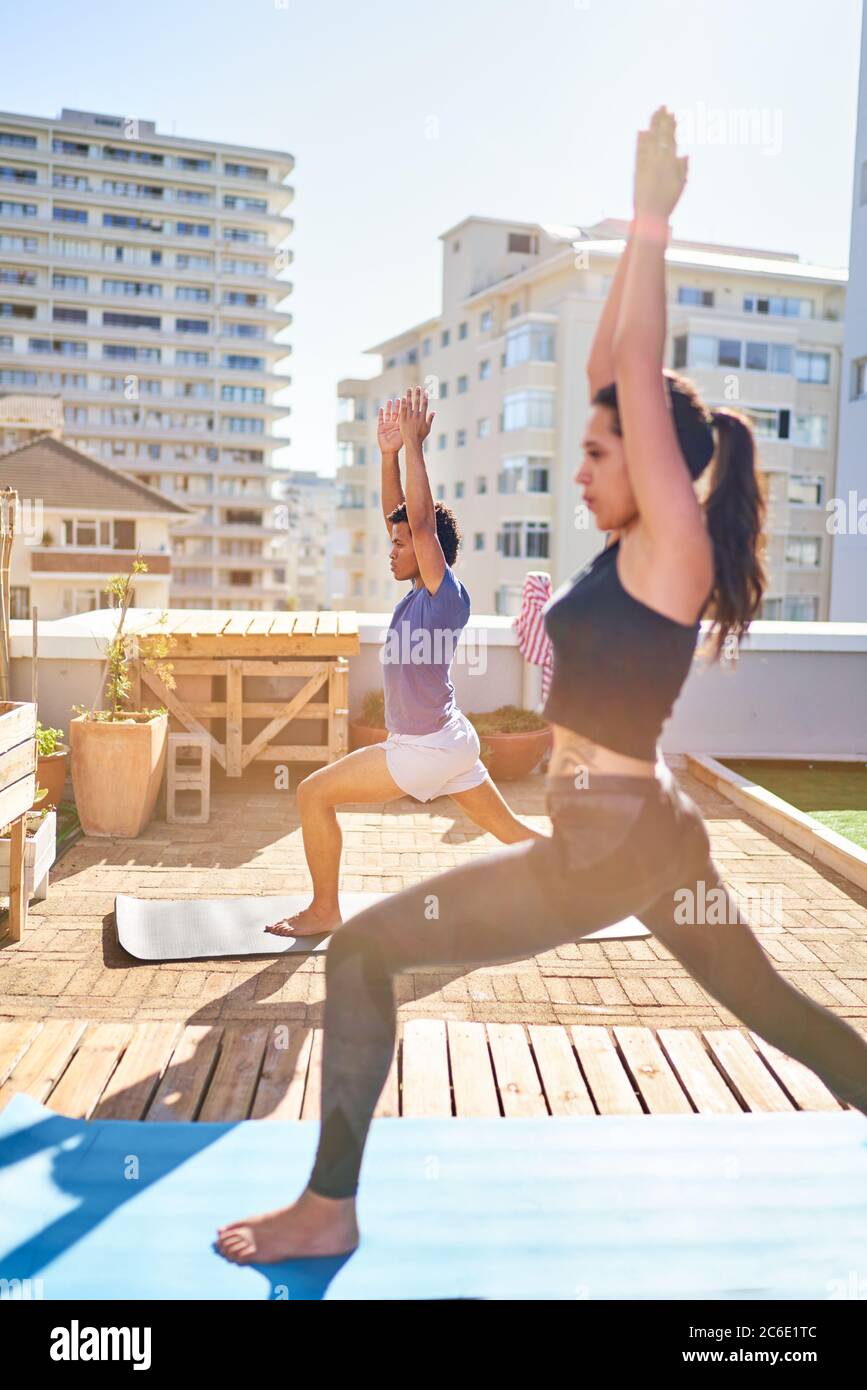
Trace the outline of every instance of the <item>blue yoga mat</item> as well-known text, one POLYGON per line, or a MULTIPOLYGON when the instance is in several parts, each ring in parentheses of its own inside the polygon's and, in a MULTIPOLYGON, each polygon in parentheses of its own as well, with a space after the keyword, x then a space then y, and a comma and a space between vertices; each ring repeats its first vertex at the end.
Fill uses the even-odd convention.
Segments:
POLYGON ((211 1248, 217 1225, 294 1200, 308 1174, 319 1127, 311 1123, 164 1124, 67 1119, 18 1094, 0 1114, 0 1279, 34 1280, 32 1296, 48 1299, 415 1299, 852 1298, 853 1281, 867 1281, 867 1119, 856 1112, 727 1116, 585 1117, 532 1120, 374 1120, 366 1154, 360 1200, 361 1248, 350 1257, 238 1268, 211 1248))

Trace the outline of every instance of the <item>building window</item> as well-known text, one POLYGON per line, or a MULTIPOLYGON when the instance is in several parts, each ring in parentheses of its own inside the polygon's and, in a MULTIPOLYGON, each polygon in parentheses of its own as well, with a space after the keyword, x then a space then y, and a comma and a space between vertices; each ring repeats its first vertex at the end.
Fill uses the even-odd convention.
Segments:
POLYGON ((795 355, 795 376, 800 381, 815 384, 828 384, 830 380, 830 354, 818 351, 796 350, 795 355))
POLYGON ((457 390, 458 394, 465 394, 468 390, 468 377, 465 375, 460 375, 457 380, 457 390))
POLYGON ((486 475, 478 475, 476 478, 476 493, 479 495, 487 494, 488 490, 488 481, 486 475))
POLYGON ((466 444, 466 429, 459 429, 456 433, 456 447, 464 447, 466 444))
POLYGON ((811 568, 819 567, 821 563, 821 536, 787 536, 785 543, 785 561, 787 566, 802 568, 806 567, 811 568))
POLYGON ((491 423, 489 418, 482 418, 477 421, 477 438, 488 438, 491 433, 491 423))
POLYGON ((809 414, 795 413, 792 435, 793 443, 799 447, 823 449, 828 448, 828 416, 821 414, 809 414))
POLYGON ((479 552, 485 549, 485 534, 480 532, 474 532, 474 551, 479 552))
POLYGON ((502 526, 497 538, 497 550, 505 558, 521 558, 521 531, 522 523, 518 521, 505 521, 502 526))
MULTIPOLYGON (((489 333, 492 329, 493 319, 493 315, 491 310, 484 310, 480 316, 479 327, 481 333, 489 333)), ((35 216, 35 208, 34 213, 35 216)))
POLYGON ((459 324, 458 331, 458 336, 460 340, 466 339, 468 335, 468 323, 465 321, 459 324))
POLYGON ((788 475, 787 484, 787 500, 790 505, 818 507, 822 506, 824 489, 824 483, 823 478, 809 475, 794 475, 788 475))
POLYGON ((549 543, 550 529, 548 521, 527 521, 526 526, 526 538, 525 553, 527 558, 549 558, 549 543))
POLYGON ((455 499, 462 499, 465 494, 465 485, 463 481, 456 481, 454 485, 455 489, 455 499))
POLYGON ((444 328, 441 333, 440 341, 443 348, 449 346, 450 340, 450 330, 444 328))
POLYGON ((491 363, 490 359, 484 359, 479 364, 479 380, 488 380, 491 376, 491 363))
POLYGON ((26 586, 11 586, 10 593, 10 618, 30 619, 30 589, 26 586))
POLYGON ((817 595, 792 595, 785 598, 783 611, 785 620, 792 621, 817 621, 819 601, 817 595))
POLYGON ((445 433, 441 433, 438 435, 437 446, 439 450, 445 450, 447 443, 447 436, 445 433))
POLYGON ((431 337, 425 337, 422 342, 422 350, 423 356, 429 356, 431 351, 431 337))
POLYGON ((554 334, 553 329, 537 324, 526 324, 521 327, 508 332, 506 336, 505 364, 507 368, 521 363, 533 361, 554 361, 554 334))
POLYGON ((497 587, 495 598, 496 614, 500 616, 517 616, 520 611, 522 596, 522 584, 504 584, 497 587))
POLYGON ((508 253, 529 254, 538 254, 538 236, 524 233, 518 233, 511 232, 508 234, 507 249, 508 253))
POLYGON ((702 307, 714 307, 714 291, 685 286, 679 286, 677 292, 677 303, 702 307))
POLYGON ((854 360, 852 365, 853 383, 852 395, 854 399, 862 398, 867 396, 867 357, 854 360))
POLYGON ((504 431, 510 431, 527 428, 550 429, 555 427, 555 392, 537 389, 528 389, 507 394, 504 398, 503 406, 502 427, 504 431))
POLYGON ((814 316, 814 303, 812 299, 800 297, 762 296, 752 294, 744 296, 743 303, 744 312, 776 316, 810 318, 814 316))
POLYGON ((520 314, 521 306, 519 301, 515 301, 510 304, 510 308, 509 312, 510 318, 515 318, 520 314))
POLYGON ((438 484, 436 491, 436 500, 445 501, 445 484, 438 484))

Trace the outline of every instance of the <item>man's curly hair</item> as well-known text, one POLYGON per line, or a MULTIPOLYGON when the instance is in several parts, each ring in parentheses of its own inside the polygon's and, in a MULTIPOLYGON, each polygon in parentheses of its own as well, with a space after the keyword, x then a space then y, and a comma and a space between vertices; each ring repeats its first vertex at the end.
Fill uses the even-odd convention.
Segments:
MULTIPOLYGON (((446 562, 451 567, 454 563, 462 540, 462 536, 455 515, 447 505, 440 501, 435 501, 436 528, 438 537, 446 562)), ((408 521, 406 505, 402 504, 391 511, 387 518, 390 524, 408 521)))

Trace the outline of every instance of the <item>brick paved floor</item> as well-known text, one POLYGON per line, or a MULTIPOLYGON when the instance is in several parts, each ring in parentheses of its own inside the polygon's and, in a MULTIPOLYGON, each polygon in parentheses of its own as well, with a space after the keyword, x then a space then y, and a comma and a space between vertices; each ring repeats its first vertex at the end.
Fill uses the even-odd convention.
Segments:
MULTIPOLYGON (((83 838, 55 869, 47 902, 32 905, 26 937, 18 944, 0 940, 0 1019, 80 1018, 133 1021, 178 1019, 190 1024, 247 1020, 322 1023, 324 960, 318 956, 152 965, 131 962, 116 944, 111 917, 116 892, 161 897, 297 891, 309 887, 294 793, 274 790, 272 769, 263 763, 249 768, 241 782, 215 778, 210 825, 181 829, 156 819, 136 842, 83 838)), ((641 940, 570 945, 516 964, 479 969, 462 977, 425 971, 398 978, 401 1016, 502 1022, 707 1027, 738 1023, 701 989, 660 944, 650 937, 641 940)), ((779 889, 783 906, 780 922, 756 929, 763 945, 787 979, 840 1015, 862 1023, 867 1017, 867 894, 819 865, 678 767, 676 776, 705 814, 716 862, 732 887, 741 892, 779 889)), ((345 861, 342 885, 346 890, 393 891, 498 846, 476 829, 447 798, 426 809, 407 799, 385 805, 341 810, 345 861)), ((543 779, 538 775, 508 786, 508 797, 518 814, 545 830, 543 779)))

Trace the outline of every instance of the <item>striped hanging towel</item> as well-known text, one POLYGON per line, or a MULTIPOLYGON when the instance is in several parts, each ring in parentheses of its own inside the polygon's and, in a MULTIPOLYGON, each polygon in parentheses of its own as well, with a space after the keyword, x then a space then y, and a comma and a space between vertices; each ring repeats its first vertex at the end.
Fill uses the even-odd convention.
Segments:
POLYGON ((550 575, 546 572, 528 572, 525 578, 520 611, 514 622, 518 638, 518 647, 524 658, 533 664, 542 666, 542 700, 546 700, 551 679, 553 664, 552 644, 546 633, 542 611, 545 604, 552 595, 552 584, 550 575))

